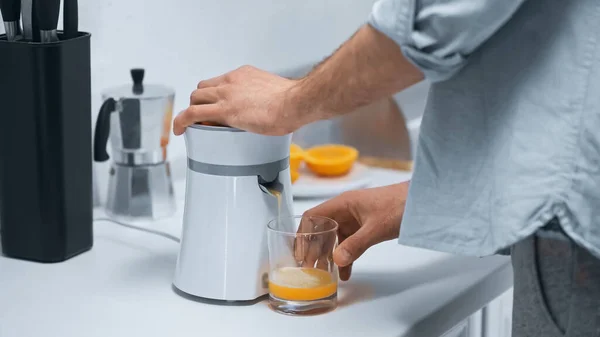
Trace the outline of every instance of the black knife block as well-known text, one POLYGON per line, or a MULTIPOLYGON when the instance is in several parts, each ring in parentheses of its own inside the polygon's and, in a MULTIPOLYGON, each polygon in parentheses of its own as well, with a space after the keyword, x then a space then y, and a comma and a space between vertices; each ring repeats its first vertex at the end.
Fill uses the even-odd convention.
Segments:
POLYGON ((92 248, 93 242, 93 214, 91 137, 91 86, 90 33, 79 33, 76 37, 49 44, 18 42, 8 42, 5 36, 0 36, 0 235, 2 252, 6 257, 41 262, 62 262, 92 248))

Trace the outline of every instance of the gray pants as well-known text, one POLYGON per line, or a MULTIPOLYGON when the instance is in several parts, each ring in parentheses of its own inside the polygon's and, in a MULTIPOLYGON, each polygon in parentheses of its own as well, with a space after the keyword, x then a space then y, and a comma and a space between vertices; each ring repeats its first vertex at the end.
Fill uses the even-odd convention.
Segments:
POLYGON ((540 234, 529 238, 515 245, 511 252, 514 276, 513 337, 600 337, 600 261, 565 237, 547 237, 540 234))

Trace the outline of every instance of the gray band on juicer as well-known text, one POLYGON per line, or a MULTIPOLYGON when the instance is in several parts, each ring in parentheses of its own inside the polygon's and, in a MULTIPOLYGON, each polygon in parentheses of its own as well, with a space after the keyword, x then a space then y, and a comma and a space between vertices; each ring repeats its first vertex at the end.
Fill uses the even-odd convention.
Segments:
POLYGON ((210 164, 196 161, 188 157, 188 168, 193 171, 204 174, 220 176, 258 176, 268 181, 274 180, 280 172, 289 167, 289 157, 273 162, 255 165, 247 165, 239 166, 210 164))

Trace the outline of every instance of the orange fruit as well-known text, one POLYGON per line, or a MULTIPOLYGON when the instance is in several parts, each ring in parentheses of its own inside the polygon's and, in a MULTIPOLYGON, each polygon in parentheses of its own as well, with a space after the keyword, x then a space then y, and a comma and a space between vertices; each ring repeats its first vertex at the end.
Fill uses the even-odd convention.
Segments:
POLYGON ((349 146, 332 144, 328 145, 317 146, 309 149, 304 152, 304 159, 309 169, 317 175, 331 177, 346 175, 352 168, 358 157, 359 152, 354 148, 349 146))
POLYGON ((336 278, 328 272, 324 270, 312 268, 288 267, 285 267, 274 270, 269 277, 269 291, 271 295, 282 300, 299 301, 308 301, 322 299, 331 296, 337 292, 337 285, 336 278))
POLYGON ((291 175, 291 182, 292 184, 295 183, 300 176, 300 174, 299 172, 295 170, 292 170, 290 171, 291 175))
POLYGON ((290 149, 290 167, 291 171, 299 171, 301 165, 304 160, 304 151, 301 147, 296 144, 291 144, 290 149))

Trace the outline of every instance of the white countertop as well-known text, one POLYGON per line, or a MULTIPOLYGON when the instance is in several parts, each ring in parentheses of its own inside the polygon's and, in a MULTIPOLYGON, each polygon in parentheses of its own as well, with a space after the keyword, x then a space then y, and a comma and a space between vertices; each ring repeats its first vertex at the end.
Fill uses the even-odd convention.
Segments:
MULTIPOLYGON (((104 222, 95 224, 95 244, 91 251, 60 264, 39 264, 0 257, 0 337, 28 337, 51 336, 71 337, 170 336, 186 337, 213 336, 374 336, 438 336, 463 320, 512 286, 512 270, 506 257, 466 258, 401 246, 394 242, 383 243, 369 250, 354 266, 352 280, 340 284, 339 309, 327 314, 309 317, 289 317, 272 312, 264 301, 249 306, 227 306, 202 303, 183 298, 172 291, 171 282, 178 251, 177 243, 162 237, 104 222)), ((183 206, 180 202, 178 213, 172 219, 144 225, 179 236, 183 206)), ((383 170, 374 170, 374 185, 383 185, 408 179, 409 175, 383 170)), ((302 212, 319 202, 300 201, 295 204, 296 212, 302 212)), ((178 181, 176 188, 178 200, 183 201, 183 183, 178 181)))

